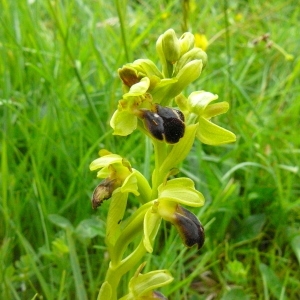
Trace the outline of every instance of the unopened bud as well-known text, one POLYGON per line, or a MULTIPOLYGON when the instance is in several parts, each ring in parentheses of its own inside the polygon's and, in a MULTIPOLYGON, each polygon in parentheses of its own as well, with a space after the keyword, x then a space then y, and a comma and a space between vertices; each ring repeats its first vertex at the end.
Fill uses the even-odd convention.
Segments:
POLYGON ((204 69, 207 63, 207 55, 202 49, 198 48, 193 48, 182 56, 178 61, 175 68, 174 73, 175 75, 186 65, 190 62, 194 60, 202 60, 202 69, 204 69))
POLYGON ((189 32, 185 32, 180 38, 179 40, 180 50, 180 57, 192 49, 193 49, 195 41, 195 38, 193 34, 189 32))
POLYGON ((166 60, 167 61, 173 64, 174 63, 179 59, 180 55, 180 49, 179 42, 174 30, 173 29, 169 29, 162 35, 160 37, 157 42, 157 51, 163 53, 159 53, 160 56, 164 56, 166 60))
POLYGON ((145 76, 150 77, 155 76, 162 79, 163 77, 161 73, 157 67, 151 60, 147 59, 137 59, 139 60, 135 60, 131 65, 137 72, 142 74, 145 76))

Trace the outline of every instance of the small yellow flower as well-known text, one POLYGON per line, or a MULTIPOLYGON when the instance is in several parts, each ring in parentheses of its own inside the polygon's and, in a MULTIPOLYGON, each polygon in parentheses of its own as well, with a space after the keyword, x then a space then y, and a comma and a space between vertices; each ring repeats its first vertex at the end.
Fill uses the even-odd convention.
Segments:
POLYGON ((208 46, 208 42, 207 38, 205 34, 196 33, 194 36, 195 36, 195 46, 200 48, 205 51, 206 50, 208 46))

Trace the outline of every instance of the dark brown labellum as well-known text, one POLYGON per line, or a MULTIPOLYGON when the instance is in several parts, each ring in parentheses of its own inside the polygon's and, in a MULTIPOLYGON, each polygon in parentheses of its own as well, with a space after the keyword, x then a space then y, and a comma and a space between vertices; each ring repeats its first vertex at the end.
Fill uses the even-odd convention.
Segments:
POLYGON ((164 124, 163 120, 157 113, 146 110, 144 111, 143 112, 144 124, 145 126, 155 138, 159 140, 163 140, 164 138, 164 124))
POLYGON ((181 137, 183 137, 185 129, 184 123, 179 119, 173 118, 169 118, 171 119, 167 119, 164 123, 164 133, 166 141, 171 144, 177 143, 181 137))
POLYGON ((177 213, 175 213, 176 217, 174 224, 178 231, 185 244, 187 247, 191 247, 196 244, 197 244, 199 250, 203 245, 205 240, 205 238, 204 228, 201 223, 195 215, 191 212, 183 207, 179 206, 178 205, 177 213))
POLYGON ((178 110, 167 107, 159 106, 161 105, 156 104, 155 109, 157 110, 153 112, 149 110, 142 110, 142 117, 144 120, 144 126, 148 129, 152 136, 159 140, 164 140, 171 144, 177 143, 181 137, 183 137, 185 131, 184 116, 182 112, 178 110))

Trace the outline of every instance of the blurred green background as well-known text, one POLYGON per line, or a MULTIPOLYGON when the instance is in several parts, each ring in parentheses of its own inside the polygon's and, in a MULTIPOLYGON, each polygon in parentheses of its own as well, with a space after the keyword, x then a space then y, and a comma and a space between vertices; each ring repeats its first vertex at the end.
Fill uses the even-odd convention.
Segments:
MULTIPOLYGON (((161 291, 170 299, 223 299, 300 299, 300 136, 300 62, 299 57, 300 7, 298 1, 245 1, 195 1, 170 1, 36 0, 0 0, 0 108, 1 142, 0 249, 0 299, 95 299, 109 263, 103 238, 105 233, 105 219, 109 200, 96 211, 91 210, 90 197, 97 183, 96 174, 89 171, 89 165, 102 147, 128 158, 132 165, 150 178, 149 160, 149 141, 136 132, 127 137, 114 137, 108 122, 122 94, 121 83, 116 70, 124 64, 139 58, 148 58, 158 63, 154 45, 158 36, 171 27, 180 37, 185 30, 200 35, 209 58, 209 63, 199 79, 189 87, 185 94, 202 89, 219 95, 219 99, 230 103, 230 112, 213 120, 238 135, 236 143, 219 147, 204 146, 196 142, 191 153, 180 169, 182 174, 193 179, 198 189, 206 196, 205 207, 194 210, 206 228, 206 244, 200 251, 184 248, 175 230, 164 223, 153 256, 147 256, 147 270, 168 268, 176 280, 161 291)), ((129 278, 125 278, 120 288, 120 293, 126 293, 129 278)))

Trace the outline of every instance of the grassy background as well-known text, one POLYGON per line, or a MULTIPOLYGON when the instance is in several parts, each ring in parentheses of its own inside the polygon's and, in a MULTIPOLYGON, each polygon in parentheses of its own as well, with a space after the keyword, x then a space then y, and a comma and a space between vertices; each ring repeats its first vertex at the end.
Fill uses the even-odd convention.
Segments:
MULTIPOLYGON (((175 231, 166 224, 161 232, 154 255, 147 257, 149 270, 157 268, 169 268, 175 278, 174 282, 161 291, 171 299, 299 299, 300 257, 300 140, 299 136, 300 114, 299 1, 189 1, 189 11, 185 12, 181 1, 108 1, 100 0, 50 1, 0 0, 0 69, 1 169, 0 230, 0 299, 95 299, 108 263, 103 239, 108 201, 96 212, 92 211, 89 198, 97 181, 87 167, 102 146, 127 157, 134 166, 150 177, 151 170, 147 167, 149 143, 137 133, 125 138, 113 137, 108 123, 121 94, 121 85, 116 70, 124 64, 138 58, 149 58, 157 62, 155 42, 159 35, 169 28, 174 28, 179 37, 186 30, 205 34, 209 40, 208 54, 209 64, 199 80, 186 92, 203 89, 218 94, 220 99, 228 101, 231 106, 230 112, 215 121, 237 134, 238 139, 235 144, 219 147, 204 146, 197 142, 181 169, 182 173, 191 177, 206 197, 206 205, 199 210, 194 210, 205 226, 207 239, 204 248, 198 252, 183 247, 175 231), (270 33, 269 44, 258 39, 266 33, 270 33), (295 55, 291 61, 288 54, 295 55)), ((120 288, 125 292, 127 284, 126 279, 120 288)))

